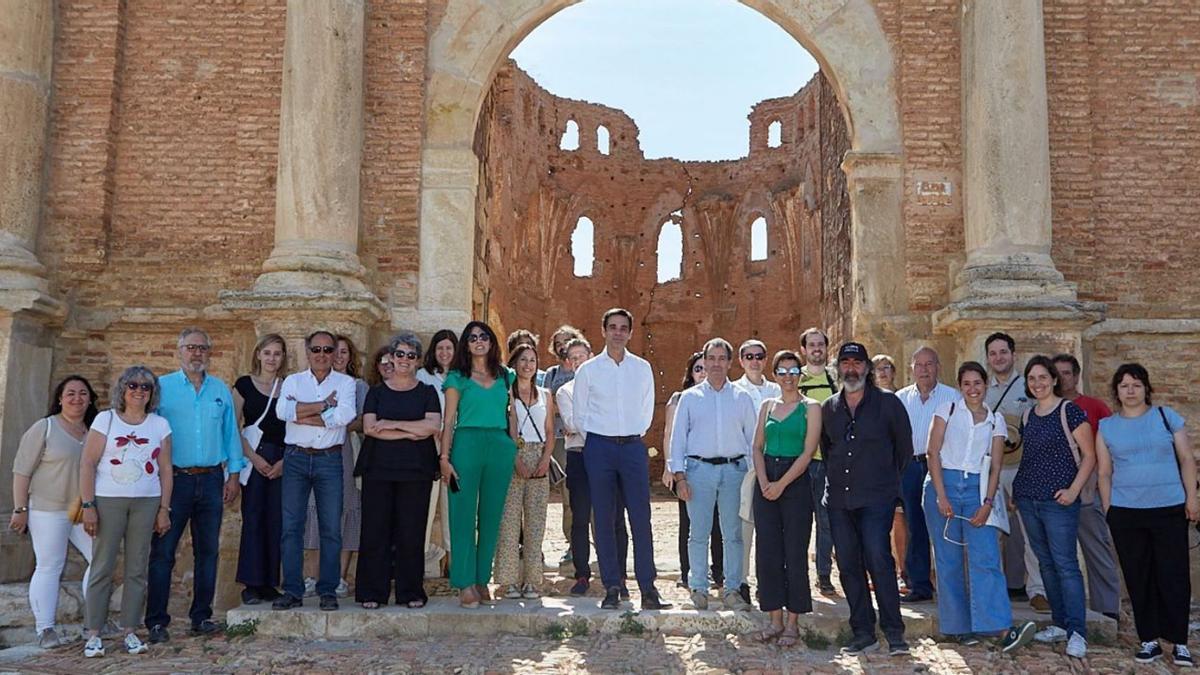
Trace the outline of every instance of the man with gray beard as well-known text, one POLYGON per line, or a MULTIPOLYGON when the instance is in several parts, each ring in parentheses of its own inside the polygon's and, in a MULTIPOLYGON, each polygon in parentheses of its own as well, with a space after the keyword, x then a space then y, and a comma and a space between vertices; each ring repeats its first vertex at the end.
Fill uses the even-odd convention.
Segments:
POLYGON ((850 622, 853 638, 844 651, 854 654, 876 650, 875 624, 876 617, 868 591, 868 572, 873 581, 880 626, 893 655, 907 654, 894 562, 890 548, 890 534, 902 473, 913 455, 911 427, 907 412, 898 397, 875 386, 867 349, 858 342, 843 343, 838 354, 838 369, 842 389, 823 403, 821 444, 828 467, 825 498, 842 586, 851 611, 850 622))

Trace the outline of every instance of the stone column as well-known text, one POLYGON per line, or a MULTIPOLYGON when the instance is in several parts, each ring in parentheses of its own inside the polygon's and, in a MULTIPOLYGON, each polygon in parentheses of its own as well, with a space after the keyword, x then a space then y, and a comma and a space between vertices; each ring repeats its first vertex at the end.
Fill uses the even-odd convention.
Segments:
POLYGON ((357 323, 367 326, 383 317, 383 304, 364 284, 365 271, 357 256, 360 221, 360 173, 364 132, 363 101, 364 0, 288 0, 282 87, 276 206, 275 245, 251 291, 223 292, 221 298, 226 307, 256 321, 265 313, 279 312, 306 320, 308 326, 318 327, 324 313, 353 314, 357 323))
POLYGON ((954 301, 1038 296, 1044 302, 1072 302, 1076 291, 1055 268, 1051 256, 1051 206, 1046 71, 1041 0, 966 0, 963 5, 962 30, 962 104, 966 262, 958 277, 952 297, 954 301))
MULTIPOLYGON (((0 513, 10 513, 13 505, 11 474, 13 457, 21 435, 35 419, 45 414, 51 369, 52 339, 46 326, 61 320, 64 306, 50 294, 45 269, 35 254, 41 216, 54 39, 54 3, 0 0, 0 513)), ((27 578, 33 563, 27 540, 4 529, 0 536, 0 582, 27 578)))
POLYGON ((1051 259, 1052 239, 1048 115, 1042 9, 1042 0, 965 0, 962 19, 962 103, 963 117, 965 262, 954 283, 948 305, 933 315, 935 331, 954 338, 959 359, 983 359, 982 340, 990 332, 1004 330, 1018 339, 1018 351, 1026 356, 1041 352, 1069 351, 1082 355, 1081 331, 1103 317, 1103 304, 1078 302, 1075 284, 1065 281, 1051 259))

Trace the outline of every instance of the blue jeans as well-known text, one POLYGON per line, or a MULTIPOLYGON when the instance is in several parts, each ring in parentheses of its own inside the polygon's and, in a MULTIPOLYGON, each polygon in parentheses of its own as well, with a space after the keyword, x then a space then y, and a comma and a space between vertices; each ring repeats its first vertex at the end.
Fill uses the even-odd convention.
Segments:
POLYGON ((831 576, 832 568, 833 541, 828 512, 823 500, 826 487, 827 469, 824 461, 813 459, 806 471, 810 478, 810 488, 812 492, 813 508, 815 525, 816 567, 818 575, 822 577, 831 576))
POLYGON ((334 595, 340 579, 341 529, 341 517, 343 494, 342 458, 340 446, 336 452, 311 455, 287 445, 284 455, 282 482, 282 517, 281 554, 283 573, 283 591, 297 598, 304 596, 303 561, 303 537, 310 491, 315 495, 320 540, 319 557, 319 574, 316 590, 319 595, 334 595))
POLYGON ((855 639, 874 636, 876 615, 868 593, 868 572, 874 582, 874 596, 879 609, 879 625, 889 643, 902 642, 904 638, 904 626, 901 616, 898 587, 890 544, 890 535, 895 509, 894 498, 885 502, 852 509, 828 508, 829 517, 843 590, 851 610, 850 625, 855 639))
MULTIPOLYGON (((950 520, 949 527, 937 507, 937 495, 931 480, 926 479, 924 489, 924 515, 931 535, 938 572, 939 586, 937 597, 939 629, 945 635, 995 632, 1009 628, 1012 622, 1011 605, 1007 593, 1005 576, 1000 563, 999 530, 989 525, 975 527, 957 517, 950 520), (946 538, 965 543, 965 547, 951 542, 946 538)), ((980 507, 979 490, 980 474, 951 470, 943 470, 943 482, 946 495, 955 515, 971 518, 980 507)))
POLYGON ((1075 632, 1086 638, 1086 617, 1084 585, 1077 555, 1076 544, 1081 504, 1078 499, 1069 506, 1062 506, 1053 500, 1016 499, 1025 531, 1027 542, 1033 549, 1038 561, 1048 600, 1051 606, 1053 623, 1070 633, 1075 632))
POLYGON ((193 599, 189 612, 192 626, 212 617, 212 604, 215 592, 220 530, 223 513, 223 473, 219 471, 190 475, 174 473, 170 517, 171 527, 164 535, 154 535, 151 545, 148 575, 148 590, 145 620, 147 628, 157 625, 168 626, 171 619, 168 609, 173 569, 178 545, 185 528, 190 527, 194 558, 193 599))
MULTIPOLYGON (((906 551, 903 552, 909 588, 913 593, 924 595, 932 595, 930 549, 930 534, 926 526, 926 516, 922 507, 922 492, 927 476, 927 463, 913 459, 907 465, 901 477, 901 493, 905 518, 909 531, 906 551)), ((934 536, 941 537, 940 530, 934 536)))
POLYGON ((692 495, 687 505, 691 523, 688 542, 689 575, 688 584, 692 590, 707 592, 709 571, 708 550, 715 504, 718 512, 723 543, 724 588, 726 592, 737 592, 744 578, 742 527, 739 512, 741 485, 747 472, 748 462, 746 458, 720 465, 715 465, 688 457, 686 461, 686 479, 692 495))
MULTIPOLYGON (((594 519, 597 524, 615 522, 619 509, 619 500, 623 495, 628 515, 634 550, 635 575, 642 594, 654 589, 653 583, 656 578, 650 513, 649 472, 648 456, 642 439, 628 438, 619 440, 596 434, 588 434, 583 451, 584 459, 592 501, 594 519)), ((616 528, 596 526, 595 544, 602 582, 606 589, 622 586, 623 561, 618 560, 616 528)))

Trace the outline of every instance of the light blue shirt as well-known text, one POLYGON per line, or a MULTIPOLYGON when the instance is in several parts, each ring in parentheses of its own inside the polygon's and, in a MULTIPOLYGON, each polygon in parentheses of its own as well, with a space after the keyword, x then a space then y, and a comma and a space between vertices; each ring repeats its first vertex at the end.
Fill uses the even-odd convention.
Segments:
POLYGON ((245 461, 230 388, 219 379, 207 374, 198 392, 183 371, 179 370, 159 378, 160 401, 157 413, 166 419, 171 427, 172 447, 171 452, 173 465, 182 468, 212 466, 224 464, 227 471, 232 474, 241 470, 245 461))
POLYGON ((912 433, 912 443, 915 457, 926 455, 931 426, 935 411, 943 405, 963 400, 960 393, 957 389, 938 382, 930 393, 927 399, 922 401, 920 392, 915 384, 900 389, 896 394, 904 406, 909 417, 912 433))
POLYGON ((1112 481, 1111 502, 1113 506, 1128 508, 1155 508, 1178 505, 1185 501, 1185 494, 1173 444, 1173 433, 1184 429, 1185 421, 1177 412, 1168 407, 1161 408, 1172 431, 1164 424, 1160 406, 1152 406, 1142 415, 1131 419, 1115 414, 1100 421, 1099 431, 1112 458, 1112 481))
POLYGON ((754 402, 747 392, 728 381, 718 391, 707 381, 683 391, 678 402, 673 423, 669 453, 669 466, 673 472, 685 472, 687 456, 694 456, 715 458, 744 456, 750 465, 752 446, 757 424, 757 416, 754 402))

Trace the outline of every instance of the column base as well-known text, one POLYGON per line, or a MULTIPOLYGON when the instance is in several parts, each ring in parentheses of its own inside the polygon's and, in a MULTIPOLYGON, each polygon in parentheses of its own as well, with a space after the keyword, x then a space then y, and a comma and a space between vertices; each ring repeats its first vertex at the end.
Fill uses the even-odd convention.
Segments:
POLYGON ((1004 307, 1011 306, 1052 308, 1057 306, 1077 304, 1077 285, 1066 281, 1046 255, 1010 255, 998 260, 968 262, 957 275, 950 296, 950 306, 975 307, 1004 307))
MULTIPOLYGON (((1061 292, 1029 295, 1003 295, 994 291, 990 296, 976 297, 955 301, 933 314, 932 319, 934 334, 954 337, 957 362, 971 360, 986 362, 984 339, 993 332, 1005 332, 1017 342, 1018 366, 1023 367, 1023 359, 1034 354, 1068 353, 1081 357, 1084 330, 1103 320, 1106 308, 1103 303, 1074 300, 1073 285, 1069 285, 1072 291, 1070 301, 1064 300, 1061 292)), ((1037 283, 1031 280, 1015 280, 1012 286, 1022 291, 1037 283)))

